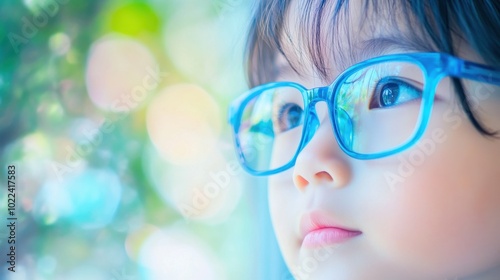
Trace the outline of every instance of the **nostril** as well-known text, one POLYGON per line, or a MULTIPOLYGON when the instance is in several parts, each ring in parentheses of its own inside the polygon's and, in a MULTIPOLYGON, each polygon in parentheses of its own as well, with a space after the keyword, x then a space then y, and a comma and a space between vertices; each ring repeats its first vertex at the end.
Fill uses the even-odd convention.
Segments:
POLYGON ((295 175, 297 176, 294 176, 294 182, 297 188, 301 190, 305 188, 309 183, 305 178, 299 175, 295 175))
POLYGON ((332 182, 334 181, 332 177, 329 173, 325 171, 322 171, 315 174, 315 179, 318 181, 323 181, 323 180, 328 182, 332 182))

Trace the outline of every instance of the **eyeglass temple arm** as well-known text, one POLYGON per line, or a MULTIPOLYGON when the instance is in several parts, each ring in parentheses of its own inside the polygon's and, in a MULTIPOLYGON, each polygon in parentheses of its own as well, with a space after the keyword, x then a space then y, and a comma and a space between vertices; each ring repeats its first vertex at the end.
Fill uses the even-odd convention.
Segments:
POLYGON ((498 85, 500 86, 500 70, 487 66, 478 64, 473 62, 460 60, 457 64, 452 67, 452 75, 459 77, 477 81, 498 85))

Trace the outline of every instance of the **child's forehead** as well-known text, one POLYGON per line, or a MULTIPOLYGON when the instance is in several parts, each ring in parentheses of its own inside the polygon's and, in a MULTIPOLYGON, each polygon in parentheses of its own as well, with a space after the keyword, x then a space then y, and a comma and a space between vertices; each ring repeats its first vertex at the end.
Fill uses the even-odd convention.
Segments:
POLYGON ((417 23, 410 27, 411 19, 404 18, 396 5, 387 5, 386 9, 370 7, 367 1, 357 0, 352 0, 340 10, 336 10, 336 1, 324 1, 314 4, 315 1, 295 1, 291 1, 284 18, 283 27, 280 37, 282 55, 277 55, 286 58, 284 64, 282 59, 277 59, 278 71, 288 65, 301 74, 306 73, 317 72, 326 80, 330 80, 346 68, 358 62, 374 57, 389 53, 423 51, 431 51, 430 47, 423 44, 426 38, 418 38, 415 31, 409 28, 419 28, 417 23))

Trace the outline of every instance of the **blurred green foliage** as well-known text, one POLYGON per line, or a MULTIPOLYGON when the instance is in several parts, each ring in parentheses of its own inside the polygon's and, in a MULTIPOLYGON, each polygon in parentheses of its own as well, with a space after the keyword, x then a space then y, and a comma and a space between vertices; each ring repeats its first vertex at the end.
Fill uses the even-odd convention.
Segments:
MULTIPOLYGON (((188 11, 187 18, 198 17, 200 21, 209 20, 222 21, 240 9, 249 9, 242 1, 122 1, 114 0, 98 1, 36 0, 14 1, 0 0, 0 117, 0 151, 2 168, 13 163, 18 164, 19 176, 17 211, 18 269, 16 279, 116 279, 123 270, 137 279, 154 279, 127 246, 127 240, 134 239, 135 233, 145 227, 153 226, 160 229, 181 228, 197 237, 213 252, 218 263, 222 265, 224 279, 254 278, 255 259, 257 246, 242 241, 256 235, 255 205, 257 198, 244 192, 243 199, 223 223, 206 223, 186 220, 173 205, 161 197, 145 171, 145 153, 151 146, 146 125, 147 106, 142 106, 115 122, 115 129, 102 137, 102 141, 83 156, 84 168, 109 170, 119 178, 121 189, 118 206, 112 220, 104 227, 82 228, 74 216, 60 217, 48 215, 52 212, 50 204, 40 204, 42 190, 47 190, 46 171, 51 169, 51 162, 65 157, 67 143, 77 144, 81 139, 73 135, 75 124, 87 119, 114 119, 116 115, 96 107, 89 98, 85 74, 88 57, 94 43, 105 35, 113 33, 129 37, 146 46, 155 57, 161 69, 170 73, 161 83, 162 88, 177 83, 196 83, 197 79, 177 69, 165 49, 163 35, 172 18, 179 17, 179 13, 188 11), (183 5, 191 8, 180 9, 183 5)), ((224 111, 231 96, 208 89, 224 111)), ((3 222, 7 212, 6 193, 2 191, 0 195, 0 217, 3 222)), ((244 88, 240 74, 227 88, 236 92, 244 88)), ((2 260, 1 278, 10 277, 2 260)), ((6 252, 7 244, 1 236, 0 252, 6 252)), ((231 149, 225 149, 221 154, 232 159, 231 149)), ((234 57, 227 55, 226 59, 234 64, 234 57)), ((224 127, 222 138, 229 138, 224 127)), ((244 32, 240 32, 240 41, 244 39, 244 32)), ((200 55, 212 57, 211 52, 200 55)))

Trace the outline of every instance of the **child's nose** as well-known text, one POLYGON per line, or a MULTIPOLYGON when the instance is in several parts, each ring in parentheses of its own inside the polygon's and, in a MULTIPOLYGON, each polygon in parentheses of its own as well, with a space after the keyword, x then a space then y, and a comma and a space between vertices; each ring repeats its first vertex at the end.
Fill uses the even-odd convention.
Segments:
POLYGON ((351 168, 348 157, 339 147, 334 135, 331 122, 329 117, 322 117, 320 112, 326 109, 318 107, 322 105, 326 106, 326 104, 317 104, 317 109, 321 124, 312 138, 306 146, 297 157, 293 172, 293 180, 296 187, 302 191, 308 186, 312 185, 333 187, 338 188, 342 187, 348 184, 351 179, 351 168))

